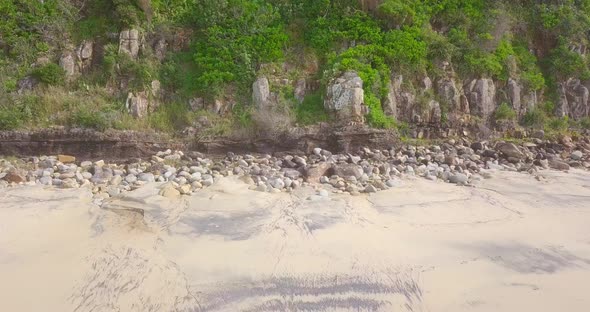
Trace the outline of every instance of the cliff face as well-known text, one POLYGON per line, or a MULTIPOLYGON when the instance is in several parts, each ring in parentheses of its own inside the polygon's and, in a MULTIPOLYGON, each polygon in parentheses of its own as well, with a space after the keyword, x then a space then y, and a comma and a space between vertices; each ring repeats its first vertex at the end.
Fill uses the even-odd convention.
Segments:
POLYGON ((0 130, 57 126, 92 128, 103 131, 110 128, 181 133, 200 140, 223 136, 277 136, 296 125, 331 124, 341 126, 366 125, 377 128, 397 128, 402 135, 411 135, 408 129, 416 126, 446 128, 479 127, 481 132, 529 127, 559 131, 570 126, 588 126, 590 74, 587 53, 590 5, 587 1, 562 1, 539 4, 535 1, 477 1, 387 0, 329 1, 294 0, 272 1, 233 0, 224 2, 203 0, 151 1, 111 0, 94 3, 62 0, 47 2, 12 0, 0 9, 5 21, 2 26, 0 70, 0 130))

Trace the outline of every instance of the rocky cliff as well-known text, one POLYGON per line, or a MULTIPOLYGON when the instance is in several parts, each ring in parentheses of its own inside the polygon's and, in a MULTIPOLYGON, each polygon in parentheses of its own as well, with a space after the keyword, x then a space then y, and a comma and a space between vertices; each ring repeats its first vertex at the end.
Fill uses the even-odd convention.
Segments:
POLYGON ((101 131, 109 129, 167 132, 202 141, 221 137, 238 138, 278 137, 292 127, 325 124, 331 129, 346 126, 363 126, 395 129, 400 136, 420 136, 422 129, 473 129, 483 136, 498 132, 538 129, 553 131, 590 126, 589 71, 587 52, 590 4, 573 1, 497 1, 493 3, 484 1, 374 0, 318 2, 305 0, 265 1, 234 0, 223 2, 201 0, 153 1, 111 0, 96 4, 73 0, 45 2, 12 0, 0 10, 6 21, 2 27, 0 70, 0 130, 26 129, 31 130, 54 126, 70 128, 90 128, 101 131))

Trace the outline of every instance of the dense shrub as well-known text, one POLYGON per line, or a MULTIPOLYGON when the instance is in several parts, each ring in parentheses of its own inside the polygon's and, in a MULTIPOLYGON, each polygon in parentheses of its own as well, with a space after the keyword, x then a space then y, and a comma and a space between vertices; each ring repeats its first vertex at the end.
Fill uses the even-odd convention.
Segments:
POLYGON ((312 94, 307 95, 302 103, 296 106, 295 111, 295 117, 297 123, 304 125, 315 124, 315 123, 328 121, 328 115, 324 109, 323 99, 322 98, 321 93, 317 92, 312 94))
POLYGON ((512 120, 516 119, 517 114, 516 113, 507 103, 502 103, 496 110, 494 114, 494 116, 496 120, 512 120))
POLYGON ((528 112, 527 112, 523 118, 523 124, 526 126, 541 129, 543 129, 547 121, 547 117, 545 112, 543 110, 539 109, 534 109, 528 112))
POLYGON ((35 69, 33 72, 33 76, 34 76, 42 82, 48 85, 59 85, 63 83, 65 79, 65 71, 58 65, 54 63, 49 63, 47 64, 35 69))
POLYGON ((22 123, 22 118, 18 112, 14 110, 10 109, 0 108, 0 130, 12 130, 16 129, 20 127, 22 123))
MULTIPOLYGON (((523 92, 538 91, 537 95, 555 102, 557 84, 571 78, 590 79, 589 59, 579 48, 589 46, 590 0, 541 1, 429 0, 390 0, 374 1, 340 0, 184 0, 27 1, 0 0, 0 89, 6 93, 15 93, 18 81, 31 73, 46 85, 64 85, 65 73, 55 64, 39 65, 80 44, 81 40, 94 40, 96 49, 92 64, 78 80, 59 94, 8 97, 3 94, 0 105, 13 101, 10 111, 3 107, 4 127, 27 127, 32 125, 67 124, 99 128, 110 127, 152 127, 164 131, 176 131, 190 123, 193 114, 180 104, 165 106, 142 124, 125 119, 118 93, 107 96, 109 103, 81 104, 92 100, 91 95, 76 92, 94 86, 123 91, 144 91, 153 79, 160 79, 167 102, 182 103, 195 96, 209 98, 230 95, 235 102, 242 103, 227 123, 220 123, 220 131, 232 123, 250 128, 256 122, 249 104, 252 80, 262 71, 271 78, 295 80, 304 75, 319 79, 323 85, 346 70, 357 71, 364 82, 365 102, 371 109, 367 119, 375 127, 395 127, 395 121, 382 113, 381 102, 385 97, 392 73, 403 75, 405 86, 412 89, 425 75, 435 80, 443 74, 441 64, 449 62, 458 80, 484 77, 493 78, 501 87, 511 77, 523 85, 523 92), (117 32, 131 27, 142 30, 142 53, 136 61, 118 52, 117 32), (165 38, 169 48, 164 61, 155 58, 151 49, 159 38, 165 38), (360 3, 378 5, 369 11, 362 9, 360 3)), ((284 89, 279 95, 300 124, 308 124, 327 120, 319 94, 312 94, 300 105, 293 105, 292 90, 284 89)), ((525 125, 540 127, 547 122, 560 129, 562 120, 550 119, 555 107, 542 107, 524 116, 525 125)), ((496 113, 498 119, 514 119, 516 113, 503 104, 496 113)), ((443 115, 451 112, 444 108, 443 115)))
POLYGON ((566 115, 566 117, 560 118, 552 118, 546 125, 546 130, 560 133, 565 132, 569 127, 569 119, 566 115))

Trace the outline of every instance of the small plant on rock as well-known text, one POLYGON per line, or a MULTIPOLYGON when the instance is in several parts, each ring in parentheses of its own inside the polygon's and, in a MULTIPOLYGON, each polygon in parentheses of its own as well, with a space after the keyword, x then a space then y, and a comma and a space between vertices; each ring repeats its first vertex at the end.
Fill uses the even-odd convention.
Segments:
POLYGON ((547 117, 544 111, 540 109, 534 109, 526 113, 523 119, 523 124, 526 126, 539 129, 543 129, 544 126, 547 121, 547 117))
POLYGON ((507 121, 516 119, 516 112, 506 103, 502 103, 497 109, 494 115, 496 120, 499 121, 507 121))
POLYGON ((58 65, 54 63, 49 63, 38 68, 33 71, 33 75, 42 82, 48 85, 59 85, 64 83, 65 77, 65 71, 58 65))

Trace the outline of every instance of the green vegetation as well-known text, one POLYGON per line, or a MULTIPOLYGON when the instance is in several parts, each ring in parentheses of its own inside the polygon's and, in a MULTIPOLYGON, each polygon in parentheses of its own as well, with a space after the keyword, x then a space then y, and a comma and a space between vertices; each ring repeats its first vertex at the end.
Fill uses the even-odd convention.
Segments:
POLYGON ((494 114, 494 116, 497 121, 500 120, 504 121, 511 120, 515 120, 517 116, 516 112, 506 103, 502 103, 496 110, 494 114))
POLYGON ((316 92, 305 97, 304 102, 296 106, 295 113, 296 121, 303 125, 307 125, 328 121, 329 117, 325 111, 323 101, 321 94, 316 92))
POLYGON ((65 78, 65 71, 58 65, 54 63, 50 63, 34 69, 32 73, 34 77, 36 77, 39 81, 44 83, 48 85, 59 85, 63 83, 65 78))
POLYGON ((535 109, 526 113, 523 119, 523 124, 526 126, 538 129, 543 129, 546 123, 548 118, 546 114, 543 110, 539 109, 535 109))
MULTIPOLYGON (((590 59, 582 50, 590 44, 587 32, 590 27, 590 0, 535 1, 435 0, 399 0, 363 1, 377 6, 365 11, 358 0, 117 0, 91 1, 55 0, 49 1, 0 0, 0 118, 0 129, 62 125, 94 128, 141 129, 147 128, 169 132, 180 132, 202 116, 212 120, 212 133, 225 133, 234 128, 258 128, 262 118, 250 107, 252 82, 261 73, 285 84, 273 82, 272 91, 278 93, 279 110, 286 118, 267 117, 282 122, 293 120, 298 124, 307 125, 330 120, 323 108, 322 94, 328 82, 349 70, 355 70, 363 80, 365 103, 371 110, 366 119, 372 127, 393 128, 404 124, 385 114, 382 108, 393 74, 404 76, 404 89, 417 90, 425 75, 434 81, 452 71, 458 81, 484 77, 494 79, 498 89, 504 88, 509 79, 517 80, 524 94, 535 90, 544 103, 558 103, 557 84, 571 78, 590 79, 590 59), (123 105, 128 92, 151 92, 154 79, 160 81, 162 89, 158 99, 165 104, 143 121, 128 117, 123 105), (94 43, 93 59, 75 80, 67 78, 58 61, 63 52, 74 53, 83 41, 94 43), (202 97, 208 104, 221 97, 232 103, 233 111, 223 116, 205 115, 189 111, 188 100, 202 97), (119 51, 118 32, 131 28, 140 31, 141 52, 136 60, 119 51), (293 82, 302 77, 319 82, 299 105, 293 98, 293 82), (19 82, 30 75, 42 83, 32 92, 19 92, 19 82), (163 40, 165 55, 158 55, 157 47, 163 40), (441 64, 450 64, 444 73, 441 64)), ((521 121, 526 127, 563 129, 564 120, 552 118, 555 108, 547 106, 528 112, 521 121)), ((506 104, 501 104, 494 113, 497 120, 516 120, 517 114, 506 104)), ((444 121, 454 118, 454 107, 441 101, 444 121)), ((435 94, 416 94, 421 107, 436 99, 435 94)))

